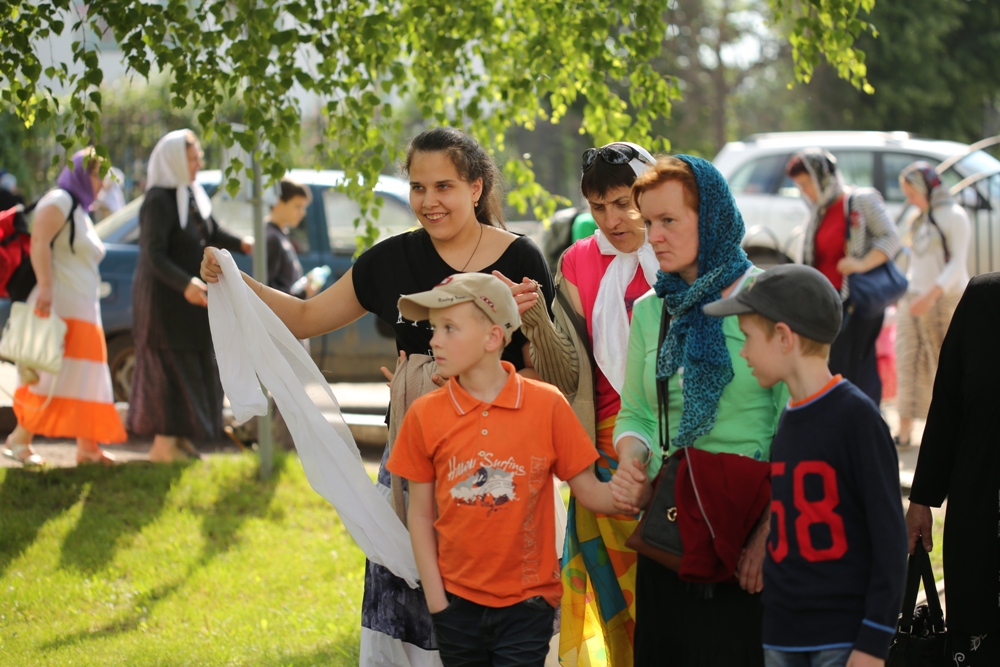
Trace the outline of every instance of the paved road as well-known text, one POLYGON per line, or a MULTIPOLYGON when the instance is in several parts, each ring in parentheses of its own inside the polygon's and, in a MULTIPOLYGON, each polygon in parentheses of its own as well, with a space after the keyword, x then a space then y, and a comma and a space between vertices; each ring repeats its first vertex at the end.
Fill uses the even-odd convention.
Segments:
MULTIPOLYGON (((331 387, 366 459, 377 461, 386 438, 386 431, 383 420, 390 393, 384 383, 333 383, 331 387)), ((6 434, 12 429, 14 424, 10 398, 3 390, 13 393, 16 376, 12 365, 0 362, 0 434, 6 434)), ((36 450, 54 466, 70 466, 75 464, 74 447, 71 441, 38 438, 36 450)), ((147 439, 133 438, 128 443, 107 448, 123 461, 144 460, 151 441, 147 439)), ((919 450, 919 445, 899 452, 901 483, 905 490, 909 489, 919 450)), ((204 452, 233 453, 240 451, 235 444, 227 440, 203 448, 204 452)), ((898 419, 893 406, 890 402, 882 407, 887 421, 894 433, 898 425, 898 419)), ((919 441, 923 426, 922 422, 917 422, 913 439, 919 441)), ((15 462, 0 457, 0 467, 17 466, 15 462)))
MULTIPOLYGON (((384 417, 389 398, 389 388, 383 383, 333 383, 331 388, 336 396, 347 421, 366 461, 379 461, 386 438, 387 430, 384 423, 384 417)), ((0 362, 0 436, 5 437, 14 427, 16 423, 13 413, 11 396, 16 386, 16 373, 12 364, 0 362)), ((75 442, 67 439, 36 438, 34 448, 52 467, 67 467, 75 465, 75 442)), ((132 436, 125 444, 104 447, 123 462, 148 460, 146 454, 152 442, 151 438, 140 438, 132 436)), ((202 453, 237 453, 241 451, 235 443, 227 439, 219 442, 199 446, 202 453)), ((0 467, 18 467, 20 464, 0 456, 0 467)), ((118 404, 123 420, 128 404, 118 404)))

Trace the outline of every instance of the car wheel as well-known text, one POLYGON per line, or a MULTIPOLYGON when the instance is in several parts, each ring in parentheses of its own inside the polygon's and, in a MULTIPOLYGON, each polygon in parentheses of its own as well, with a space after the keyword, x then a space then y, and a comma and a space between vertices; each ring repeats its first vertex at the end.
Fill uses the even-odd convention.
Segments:
POLYGON ((766 269, 776 265, 790 263, 792 261, 782 253, 773 249, 759 248, 752 248, 747 250, 748 257, 755 266, 762 269, 766 269))
POLYGON ((131 333, 125 333, 114 337, 108 343, 108 362, 112 383, 114 398, 115 402, 128 402, 130 396, 132 379, 135 366, 135 346, 131 333))

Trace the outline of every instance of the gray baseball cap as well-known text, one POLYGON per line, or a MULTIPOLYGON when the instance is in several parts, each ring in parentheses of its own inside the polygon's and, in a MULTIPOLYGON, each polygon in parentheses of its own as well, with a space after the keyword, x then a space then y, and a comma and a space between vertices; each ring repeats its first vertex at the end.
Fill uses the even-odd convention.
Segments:
POLYGON ((792 331, 821 343, 832 343, 840 330, 843 314, 843 304, 839 293, 825 276, 813 267, 795 264, 786 264, 773 267, 755 276, 750 276, 740 291, 735 295, 704 306, 703 311, 707 316, 722 317, 755 312, 775 322, 784 322, 792 331))

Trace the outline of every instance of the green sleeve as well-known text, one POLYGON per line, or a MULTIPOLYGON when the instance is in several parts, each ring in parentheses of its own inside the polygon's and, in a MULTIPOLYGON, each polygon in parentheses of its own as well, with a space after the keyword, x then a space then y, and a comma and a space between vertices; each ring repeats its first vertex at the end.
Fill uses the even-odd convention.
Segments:
POLYGON ((650 293, 636 301, 633 310, 627 353, 624 383, 621 395, 621 409, 617 417, 614 432, 615 442, 626 433, 637 435, 654 451, 654 459, 658 445, 658 440, 655 387, 655 369, 650 365, 655 364, 655 353, 662 300, 650 293), (652 400, 649 391, 650 383, 653 387, 652 400), (652 383, 648 382, 649 378, 654 378, 652 383))

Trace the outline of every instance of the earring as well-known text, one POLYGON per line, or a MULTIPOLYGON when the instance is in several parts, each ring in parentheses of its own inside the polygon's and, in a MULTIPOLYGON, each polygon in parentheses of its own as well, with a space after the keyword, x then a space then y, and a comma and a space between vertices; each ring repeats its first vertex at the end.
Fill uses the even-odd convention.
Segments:
POLYGON ((474 207, 478 207, 479 202, 477 199, 474 203, 474 207))

